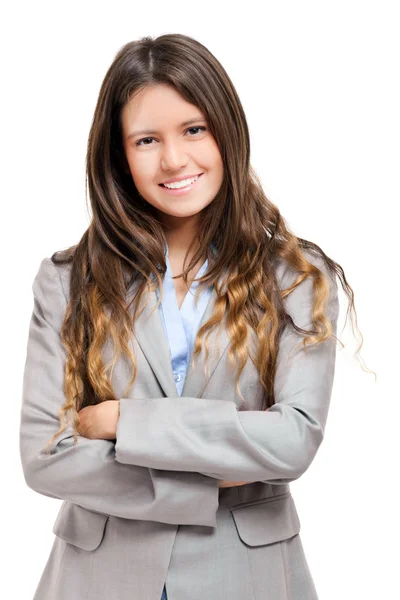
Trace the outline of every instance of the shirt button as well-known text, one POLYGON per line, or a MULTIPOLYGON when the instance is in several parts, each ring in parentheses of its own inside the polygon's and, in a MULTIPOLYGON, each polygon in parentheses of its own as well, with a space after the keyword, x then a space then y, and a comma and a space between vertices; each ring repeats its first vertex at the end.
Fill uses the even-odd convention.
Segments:
POLYGON ((175 382, 179 382, 181 378, 181 375, 178 373, 174 373, 174 378, 175 382))

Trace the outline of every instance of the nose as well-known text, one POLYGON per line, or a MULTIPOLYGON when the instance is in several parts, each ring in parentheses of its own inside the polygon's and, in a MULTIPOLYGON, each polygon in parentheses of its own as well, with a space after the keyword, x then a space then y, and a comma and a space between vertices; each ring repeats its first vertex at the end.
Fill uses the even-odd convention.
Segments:
POLYGON ((165 142, 162 150, 161 161, 161 166, 162 170, 167 171, 172 171, 174 172, 179 170, 187 164, 188 159, 187 154, 183 147, 183 145, 178 142, 174 141, 165 142))

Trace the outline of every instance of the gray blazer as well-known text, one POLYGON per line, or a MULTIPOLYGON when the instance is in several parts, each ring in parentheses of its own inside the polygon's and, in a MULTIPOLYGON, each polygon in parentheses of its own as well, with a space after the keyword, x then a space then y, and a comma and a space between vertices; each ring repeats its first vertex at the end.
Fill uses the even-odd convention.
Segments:
MULTIPOLYGON (((69 297, 69 266, 56 267, 48 257, 43 259, 33 283, 34 305, 29 328, 21 410, 20 449, 23 472, 27 485, 42 495, 63 500, 53 528, 55 539, 33 600, 160 600, 165 581, 169 600, 316 600, 317 595, 300 538, 300 522, 288 483, 299 478, 311 464, 323 438, 333 384, 336 349, 335 337, 312 349, 293 349, 303 338, 288 326, 281 339, 275 383, 276 404, 267 412, 261 411, 263 391, 255 366, 249 359, 240 377, 240 388, 246 404, 236 390, 228 355, 229 336, 224 326, 218 341, 214 331, 209 340, 216 353, 209 360, 209 379, 204 372, 202 360, 188 372, 181 398, 177 393, 168 348, 158 309, 153 311, 157 296, 152 292, 148 305, 139 318, 131 341, 139 372, 128 396, 122 397, 132 372, 126 358, 120 358, 115 368, 112 382, 121 407, 116 440, 92 440, 79 436, 79 444, 74 448, 71 426, 57 439, 50 456, 42 453, 46 443, 59 427, 58 413, 64 399, 63 387, 65 352, 58 335, 69 297), (218 488, 218 479, 250 483, 229 488, 218 488)), ((284 301, 296 324, 307 329, 311 325, 312 281, 306 280, 284 301)), ((339 309, 337 280, 332 278, 327 312, 336 333, 339 309)), ((288 287, 297 274, 280 260, 276 265, 280 288, 288 287)), ((215 299, 213 292, 201 323, 211 316, 215 299)), ((109 339, 104 349, 104 362, 111 360, 112 347, 109 339)), ((308 259, 328 274, 322 260, 308 255, 308 259)))

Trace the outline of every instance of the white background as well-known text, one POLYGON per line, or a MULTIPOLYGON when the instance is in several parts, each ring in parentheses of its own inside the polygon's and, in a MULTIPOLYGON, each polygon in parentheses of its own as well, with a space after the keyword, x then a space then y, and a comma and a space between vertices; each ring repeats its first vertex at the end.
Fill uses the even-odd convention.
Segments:
POLYGON ((342 267, 355 295, 358 322, 364 341, 360 356, 377 377, 363 370, 354 357, 360 337, 354 337, 349 320, 343 333, 347 300, 342 292, 339 334, 346 348, 338 351, 336 375, 325 439, 310 469, 291 487, 301 521, 301 536, 320 600, 389 599, 398 597, 399 467, 398 435, 399 431, 399 272, 399 236, 400 94, 399 89, 400 23, 398 2, 317 1, 247 2, 236 6, 227 2, 154 2, 13 2, 3 11, 1 43, 2 201, 2 345, 3 434, 1 511, 3 515, 2 546, 6 553, 0 587, 0 597, 32 599, 53 542, 52 527, 61 504, 26 487, 21 469, 18 442, 22 382, 29 321, 33 305, 32 282, 42 258, 77 242, 89 223, 84 194, 84 160, 88 133, 101 82, 118 49, 125 43, 148 34, 181 33, 191 35, 207 46, 227 70, 242 100, 251 133, 252 161, 270 200, 278 206, 295 235, 314 241, 342 267))

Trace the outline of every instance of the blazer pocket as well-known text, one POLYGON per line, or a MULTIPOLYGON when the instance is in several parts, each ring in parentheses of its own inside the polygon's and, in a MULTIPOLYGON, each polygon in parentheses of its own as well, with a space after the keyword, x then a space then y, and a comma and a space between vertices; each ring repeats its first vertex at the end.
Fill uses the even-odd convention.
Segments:
POLYGON ((300 522, 293 498, 289 492, 283 496, 265 499, 252 503, 229 509, 232 515, 239 535, 242 541, 249 546, 258 546, 270 544, 290 538, 300 532, 300 522))
POLYGON ((54 534, 70 544, 85 550, 94 550, 99 546, 103 538, 106 523, 109 518, 109 514, 98 513, 84 508, 69 501, 64 501, 60 509, 52 530, 54 534))

